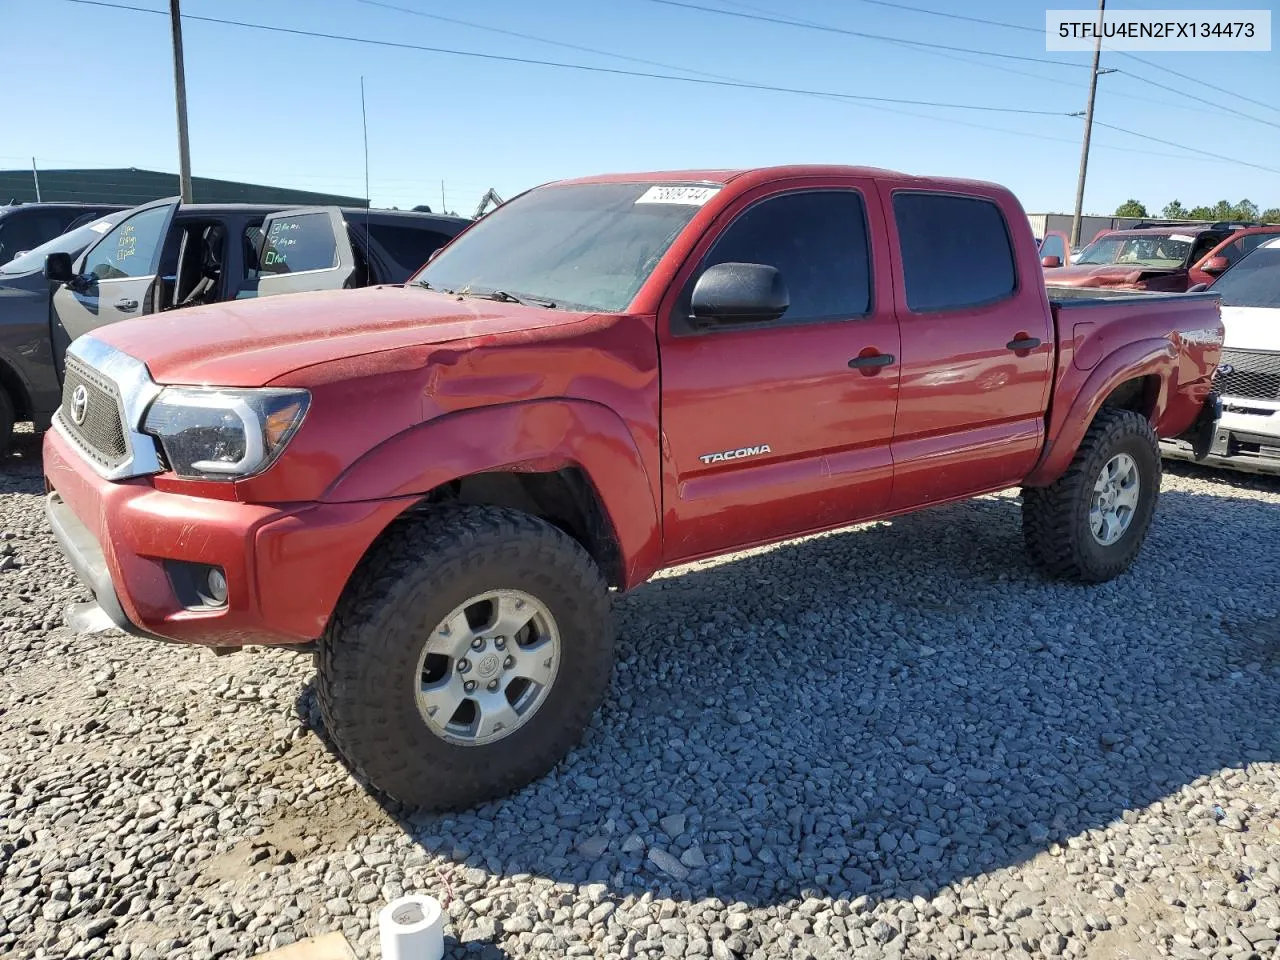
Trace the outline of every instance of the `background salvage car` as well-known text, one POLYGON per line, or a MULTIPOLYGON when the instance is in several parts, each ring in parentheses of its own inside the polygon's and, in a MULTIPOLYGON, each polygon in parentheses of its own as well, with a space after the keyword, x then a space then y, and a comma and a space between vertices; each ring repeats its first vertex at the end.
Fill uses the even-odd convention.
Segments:
POLYGON ((330 207, 282 209, 257 205, 213 204, 182 205, 171 199, 150 203, 100 221, 46 247, 0 269, 0 452, 7 446, 15 421, 32 421, 39 430, 47 426, 59 400, 64 355, 70 343, 85 332, 122 319, 226 300, 293 292, 402 282, 471 221, 425 213, 330 207))

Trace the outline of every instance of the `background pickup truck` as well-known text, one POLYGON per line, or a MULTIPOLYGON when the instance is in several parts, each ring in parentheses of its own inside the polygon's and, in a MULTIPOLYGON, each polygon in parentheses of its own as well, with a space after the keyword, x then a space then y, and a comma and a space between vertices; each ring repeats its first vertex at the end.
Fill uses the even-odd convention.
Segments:
POLYGON ((109 327, 75 341, 69 352, 63 404, 44 443, 48 519, 66 555, 112 620, 126 631, 227 649, 250 643, 302 645, 317 650, 319 700, 336 747, 370 784, 402 802, 428 808, 461 806, 514 789, 551 767, 580 738, 609 682, 614 642, 608 588, 633 589, 662 567, 1021 485, 1024 535, 1030 555, 1050 575, 1094 582, 1118 576, 1135 558, 1150 526, 1162 478, 1157 437, 1191 436, 1207 452, 1220 408, 1212 386, 1224 330, 1212 295, 1047 298, 1036 241, 1016 198, 999 186, 839 166, 606 176, 546 185, 519 196, 468 228, 405 286, 231 303, 109 327))
POLYGON ((31 421, 42 430, 59 403, 63 357, 69 342, 85 332, 122 319, 227 300, 294 292, 402 282, 471 221, 456 217, 358 208, 282 208, 251 204, 183 204, 167 198, 112 215, 48 243, 0 268, 0 454, 7 447, 14 422, 31 421))

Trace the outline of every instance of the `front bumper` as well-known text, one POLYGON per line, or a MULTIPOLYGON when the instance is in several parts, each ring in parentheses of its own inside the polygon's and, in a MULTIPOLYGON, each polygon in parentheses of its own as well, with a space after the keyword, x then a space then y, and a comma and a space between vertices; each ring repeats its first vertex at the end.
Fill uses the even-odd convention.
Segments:
POLYGON ((113 482, 99 476, 58 431, 45 434, 46 513, 57 541, 75 571, 113 622, 126 632, 173 641, 225 647, 253 644, 300 644, 316 639, 322 632, 360 558, 385 527, 417 498, 348 503, 310 503, 273 506, 158 492, 147 477, 113 482), (221 567, 226 579, 226 603, 217 607, 196 604, 173 573, 187 563, 221 567))
POLYGON ((1260 474, 1280 474, 1280 409, 1259 415, 1236 412, 1237 407, 1249 409, 1269 406, 1265 403, 1227 398, 1226 411, 1215 424, 1211 440, 1203 457, 1196 456, 1196 452, 1183 438, 1161 441, 1162 454, 1175 459, 1194 460, 1207 465, 1260 474))

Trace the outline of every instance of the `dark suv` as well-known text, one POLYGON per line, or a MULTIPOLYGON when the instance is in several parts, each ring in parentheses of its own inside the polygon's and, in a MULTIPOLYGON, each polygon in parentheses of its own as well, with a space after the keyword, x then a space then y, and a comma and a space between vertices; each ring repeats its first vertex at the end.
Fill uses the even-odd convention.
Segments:
POLYGON ((20 254, 43 244, 61 234, 98 218, 106 213, 128 208, 122 205, 69 203, 26 203, 10 206, 0 206, 0 265, 6 264, 20 254))

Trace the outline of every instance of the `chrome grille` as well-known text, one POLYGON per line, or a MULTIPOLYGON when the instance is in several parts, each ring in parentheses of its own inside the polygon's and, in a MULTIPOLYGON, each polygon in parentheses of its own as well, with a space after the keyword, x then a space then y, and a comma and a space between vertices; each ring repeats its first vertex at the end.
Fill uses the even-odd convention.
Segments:
POLYGON ((66 358, 62 404, 59 411, 59 417, 63 426, 86 454, 106 467, 114 467, 123 462, 128 453, 121 416, 117 389, 111 381, 103 377, 69 353, 66 358), (84 391, 83 410, 80 421, 76 423, 76 394, 81 387, 84 391))
POLYGON ((1218 376, 1217 389, 1223 397, 1235 397, 1273 401, 1280 400, 1280 352, 1275 352, 1235 349, 1223 349, 1220 364, 1229 365, 1233 368, 1231 373, 1218 376))

